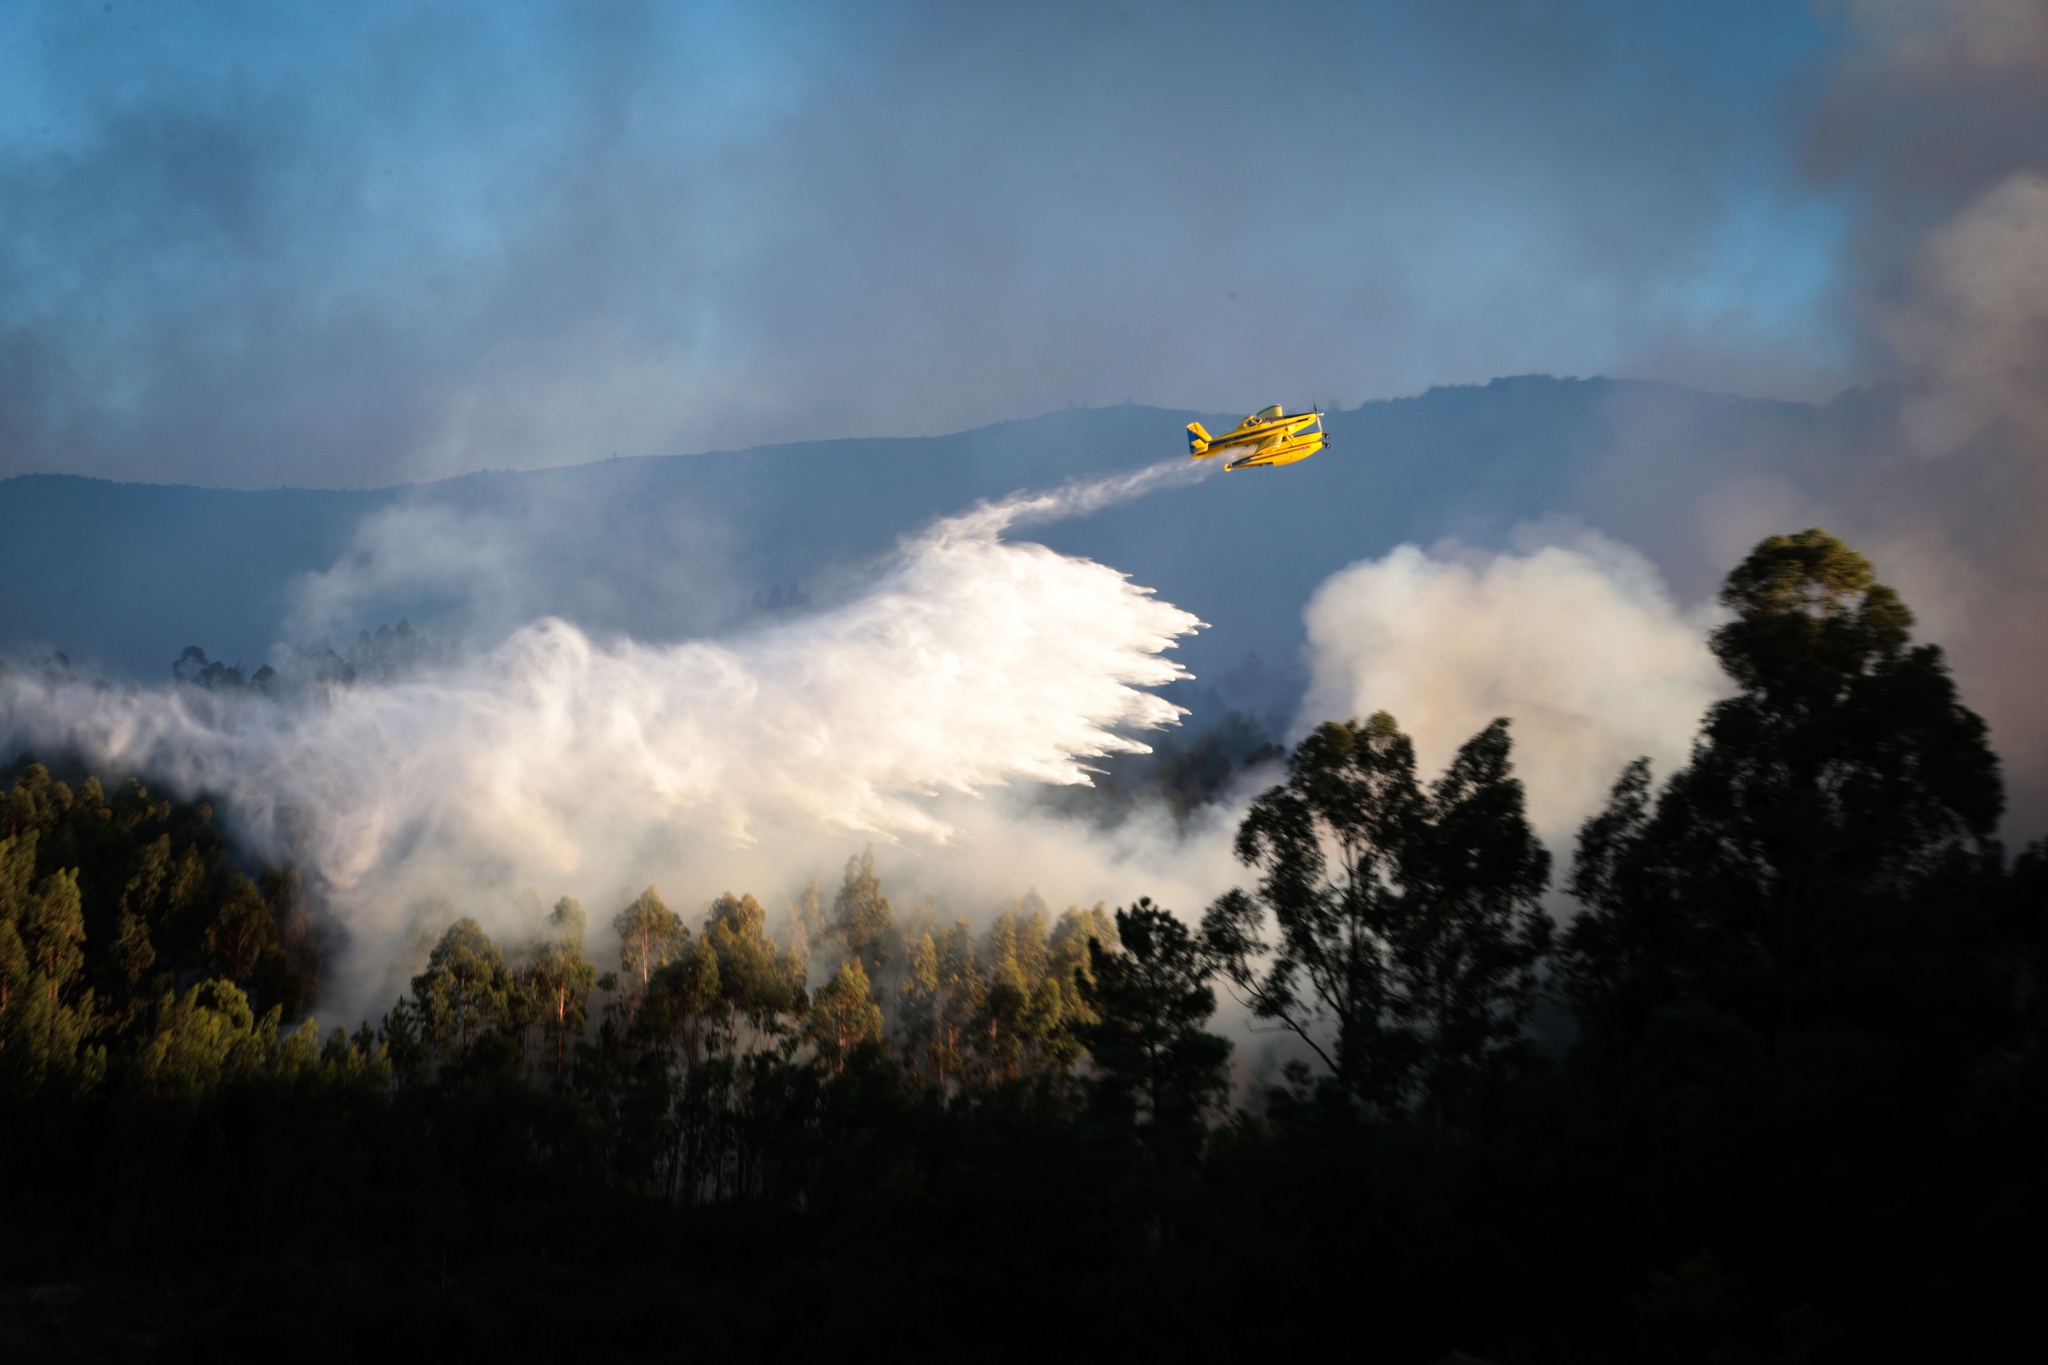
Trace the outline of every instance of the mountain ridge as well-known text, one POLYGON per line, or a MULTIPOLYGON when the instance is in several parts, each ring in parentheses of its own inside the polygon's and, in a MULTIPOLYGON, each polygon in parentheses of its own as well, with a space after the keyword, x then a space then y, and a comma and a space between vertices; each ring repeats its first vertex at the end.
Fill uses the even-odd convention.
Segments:
MULTIPOLYGON (((1221 415, 1126 405, 1073 408, 938 436, 837 438, 686 455, 645 455, 365 489, 229 489, 31 473, 0 481, 0 571, 15 588, 0 605, 0 648, 20 656, 54 649, 115 679, 161 678, 184 645, 254 664, 279 641, 302 646, 402 617, 446 635, 480 639, 538 614, 560 615, 594 631, 657 639, 724 630, 769 607, 830 600, 850 572, 886 553, 900 535, 981 500, 1176 457, 1184 424, 1221 415), (382 586, 379 593, 329 592, 343 606, 309 616, 306 601, 342 581, 335 566, 382 586)), ((1748 469, 1798 486, 1816 451, 1841 444, 1872 396, 1852 392, 1824 405, 1708 393, 1654 381, 1513 376, 1330 412, 1331 450, 1287 470, 1225 475, 1027 533, 1053 549, 1110 563, 1213 625, 1184 649, 1201 671, 1220 674, 1254 656, 1284 674, 1300 647, 1300 607, 1329 573, 1407 541, 1501 547, 1516 524, 1556 516, 1638 546, 1685 596, 1706 592, 1727 566, 1713 538, 1668 523, 1683 490, 1748 469)))

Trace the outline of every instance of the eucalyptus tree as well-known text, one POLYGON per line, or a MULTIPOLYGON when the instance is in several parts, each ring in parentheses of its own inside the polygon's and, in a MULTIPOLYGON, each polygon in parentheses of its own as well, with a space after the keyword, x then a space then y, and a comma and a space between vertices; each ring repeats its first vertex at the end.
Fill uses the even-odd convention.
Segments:
POLYGON ((656 887, 650 885, 614 917, 613 927, 620 940, 621 977, 631 995, 645 990, 654 972, 671 959, 686 940, 687 931, 680 918, 664 902, 656 887))
POLYGON ((1645 761, 1631 765, 1616 784, 1609 806, 1582 829, 1571 889, 1589 908, 1574 924, 1562 958, 1568 992, 1595 1042, 1625 1046, 1660 1009, 1701 1007, 1724 1012, 1765 1033, 1847 1020, 1888 1031, 1982 1033, 2012 997, 1998 944, 2002 854, 1995 835, 2004 793, 1983 720, 1962 705, 1939 647, 1911 642, 1912 613, 1863 556, 1822 529, 1764 539, 1728 577, 1719 600, 1733 615, 1710 640, 1737 693, 1711 707, 1687 765, 1655 792, 1645 761))
POLYGON ((385 1031, 396 1064, 416 1078, 516 1063, 515 1045, 528 1020, 526 992, 494 943, 474 918, 465 917, 452 924, 433 948, 425 969, 412 979, 409 999, 401 999, 386 1020, 385 1031))
POLYGON ((868 972, 878 974, 894 966, 899 953, 893 905, 883 892, 881 879, 875 868, 872 844, 859 855, 848 859, 841 886, 835 896, 829 933, 845 956, 860 959, 868 972))
POLYGON ((1548 882, 1549 857, 1527 822, 1521 785, 1512 775, 1507 721, 1498 719, 1463 745, 1445 773, 1426 790, 1418 782, 1413 744, 1382 711, 1365 722, 1326 722, 1304 738, 1289 757, 1287 780, 1259 795, 1237 833, 1236 854, 1262 874, 1255 891, 1229 891, 1204 916, 1205 947, 1258 1017, 1278 1021, 1324 1061, 1329 1077, 1363 1102, 1391 1111, 1421 1102, 1440 1122, 1460 1119, 1489 1072, 1518 1047, 1552 929, 1538 902, 1548 882))
POLYGON ((579 901, 565 896, 558 901, 547 918, 542 937, 523 973, 539 1017, 543 1039, 553 1057, 554 1083, 559 1087, 564 1081, 571 1039, 580 1037, 586 1025, 588 1001, 596 981, 596 970, 585 954, 586 915, 579 901))
POLYGON ((834 976, 811 996, 811 1011, 804 1034, 829 1072, 836 1074, 842 1070, 848 1057, 861 1045, 881 1041, 883 1024, 881 1009, 872 1000, 870 982, 858 956, 841 963, 834 976))

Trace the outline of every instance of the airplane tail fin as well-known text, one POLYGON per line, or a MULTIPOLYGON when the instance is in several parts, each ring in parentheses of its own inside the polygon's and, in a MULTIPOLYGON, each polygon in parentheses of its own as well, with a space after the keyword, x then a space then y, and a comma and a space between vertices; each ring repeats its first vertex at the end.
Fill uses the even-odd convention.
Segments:
POLYGON ((1190 456, 1199 458, 1207 453, 1211 442, 1209 434, 1199 422, 1192 422, 1187 426, 1190 456))

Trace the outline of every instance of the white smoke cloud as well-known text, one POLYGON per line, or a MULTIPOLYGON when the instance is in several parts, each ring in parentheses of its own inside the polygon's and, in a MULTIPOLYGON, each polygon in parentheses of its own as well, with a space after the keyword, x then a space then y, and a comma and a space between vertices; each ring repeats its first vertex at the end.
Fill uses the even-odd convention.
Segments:
POLYGON ((1680 609, 1647 559, 1597 534, 1581 533, 1565 543, 1502 554, 1402 545, 1382 558, 1353 565, 1325 581, 1306 608, 1311 683, 1299 726, 1388 710, 1414 739, 1425 775, 1439 771, 1464 741, 1499 715, 1512 718, 1516 768, 1526 787, 1532 823, 1553 848, 1567 843, 1581 821, 1600 806, 1622 765, 1647 754, 1664 775, 1684 760, 1705 708, 1727 688, 1705 643, 1703 614, 1680 609))
MULTIPOLYGON (((470 660, 394 683, 289 704, 182 689, 107 690, 16 681, 5 705, 18 743, 78 752, 105 773, 143 772, 184 792, 215 794, 255 850, 302 867, 349 939, 328 993, 343 1012, 387 1007, 420 931, 420 907, 438 897, 501 934, 525 934, 537 900, 577 893, 598 913, 645 882, 663 882, 681 908, 729 887, 773 894, 823 870, 866 838, 909 839, 927 861, 964 831, 997 874, 1073 897, 1055 866, 1023 866, 1017 845, 1048 861, 1062 840, 1059 821, 1025 827, 981 794, 1016 784, 1085 782, 1087 758, 1145 748, 1128 733, 1177 721, 1179 709, 1147 690, 1186 675, 1165 652, 1201 623, 1109 567, 1000 537, 1016 521, 1075 514, 1205 470, 1176 463, 1131 476, 978 508, 909 539, 863 594, 842 606, 721 640, 601 644, 562 619, 540 619, 470 660)), ((1089 855, 1079 894, 1136 895, 1112 885, 1131 853, 1106 844, 1089 855)), ((955 862, 925 873, 933 887, 988 885, 955 862)))

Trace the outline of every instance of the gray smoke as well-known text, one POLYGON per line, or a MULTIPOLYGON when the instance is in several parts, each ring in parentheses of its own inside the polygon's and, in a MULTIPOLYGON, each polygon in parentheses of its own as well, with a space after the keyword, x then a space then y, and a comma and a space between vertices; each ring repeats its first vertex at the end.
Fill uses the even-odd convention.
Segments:
POLYGON ((1986 715, 2015 788, 2014 834, 2031 838, 2048 819, 2048 711, 2038 682, 2048 668, 2048 546, 2038 530, 2048 519, 2048 8, 2005 0, 1926 0, 1881 4, 1859 0, 1840 9, 1862 44, 1845 59, 1811 132, 1810 161, 1817 175, 1854 186, 1870 201, 1858 243, 1859 307, 1870 324, 1869 345, 1892 376, 1892 419, 1872 426, 1859 447, 1830 462, 1812 482, 1831 526, 1866 551, 1921 615, 1921 635, 1949 646, 1968 702, 1986 715))

